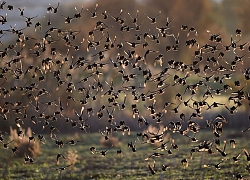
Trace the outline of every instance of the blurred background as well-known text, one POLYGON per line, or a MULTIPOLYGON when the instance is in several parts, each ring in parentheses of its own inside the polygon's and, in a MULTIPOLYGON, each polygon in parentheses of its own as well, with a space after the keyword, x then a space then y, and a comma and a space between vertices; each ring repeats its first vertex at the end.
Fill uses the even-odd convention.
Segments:
MULTIPOLYGON (((163 67, 153 65, 156 54, 149 54, 147 58, 147 65, 153 74, 160 73, 171 59, 181 61, 187 64, 192 64, 195 58, 195 48, 187 48, 185 43, 189 38, 186 32, 181 31, 182 24, 195 28, 199 36, 194 36, 199 43, 200 47, 209 42, 209 34, 221 34, 223 45, 230 45, 231 38, 242 43, 247 43, 250 38, 249 9, 250 1, 244 0, 239 1, 229 0, 193 0, 187 1, 177 0, 173 1, 169 0, 160 1, 138 0, 115 1, 111 0, 99 1, 60 1, 57 13, 46 12, 49 6, 57 7, 58 1, 37 1, 21 0, 17 1, 10 1, 6 3, 15 6, 12 11, 1 9, 0 13, 3 17, 7 14, 8 22, 1 25, 1 30, 22 29, 26 37, 30 36, 31 40, 25 42, 25 46, 21 46, 17 40, 19 39, 15 33, 5 32, 0 39, 2 43, 0 48, 1 52, 10 45, 14 44, 24 58, 22 62, 22 68, 25 72, 30 65, 41 66, 43 58, 50 57, 51 48, 56 48, 56 55, 52 55, 53 60, 62 60, 67 56, 69 65, 74 63, 80 56, 93 62, 99 62, 98 52, 103 51, 103 46, 87 50, 89 34, 96 27, 96 23, 99 19, 105 23, 108 30, 103 33, 95 32, 95 41, 99 40, 104 44, 104 37, 109 35, 112 41, 116 39, 115 44, 126 41, 135 42, 137 36, 144 33, 160 35, 154 26, 163 26, 169 21, 169 34, 179 35, 180 42, 178 51, 166 51, 166 46, 171 45, 175 42, 169 38, 162 39, 160 43, 149 41, 149 49, 162 53, 164 57, 163 67), (52 43, 47 45, 47 50, 40 56, 35 56, 35 42, 41 42, 46 32, 52 27, 75 32, 77 38, 72 42, 72 46, 79 45, 80 51, 71 50, 67 53, 70 48, 60 41, 57 35, 51 33, 51 39, 52 43), (118 17, 122 9, 121 17, 125 19, 125 24, 130 27, 134 26, 130 16, 135 17, 138 9, 138 22, 141 30, 121 31, 121 27, 110 16, 118 17), (81 18, 74 20, 69 24, 65 23, 64 19, 82 11, 81 18), (25 18, 19 15, 23 8, 25 17, 32 17, 32 27, 26 28, 25 18), (153 17, 159 14, 156 24, 151 24, 146 15, 153 17), (98 3, 96 18, 91 18, 91 13, 85 9, 93 11, 98 3), (242 36, 236 36, 236 29, 242 30, 242 36), (104 20, 102 14, 107 11, 109 18, 104 20), (42 26, 35 29, 34 25, 39 21, 42 26)), ((4 120, 3 110, 6 102, 22 101, 28 116, 23 121, 22 127, 32 127, 33 132, 40 132, 45 123, 49 123, 56 127, 62 132, 80 131, 73 128, 71 123, 78 119, 75 112, 80 113, 83 107, 85 108, 83 117, 91 128, 91 132, 97 131, 109 125, 106 111, 103 119, 99 120, 96 115, 102 104, 106 103, 108 97, 101 96, 105 91, 97 94, 96 100, 90 101, 86 104, 76 103, 66 98, 70 95, 78 102, 87 95, 80 92, 79 88, 89 89, 91 96, 98 92, 91 89, 89 85, 96 84, 99 80, 107 90, 112 83, 116 91, 121 87, 121 76, 113 67, 109 59, 117 59, 117 53, 124 54, 124 50, 131 48, 128 44, 124 43, 124 49, 115 48, 103 53, 105 57, 102 63, 110 63, 102 69, 104 75, 97 78, 91 78, 86 82, 77 83, 94 72, 87 70, 77 69, 73 71, 67 66, 60 67, 62 79, 67 82, 71 81, 75 87, 67 93, 67 85, 59 86, 53 75, 58 67, 49 68, 43 75, 39 74, 38 76, 44 76, 45 80, 32 79, 31 75, 22 76, 19 80, 15 79, 13 73, 8 74, 7 80, 0 78, 2 86, 0 104, 2 108, 1 126, 0 130, 8 132, 10 126, 15 126, 15 119, 25 113, 14 113, 14 109, 8 113, 8 120, 4 120), (50 94, 39 98, 39 110, 33 111, 36 105, 34 99, 30 100, 25 91, 11 91, 11 87, 29 87, 33 81, 39 85, 31 93, 36 94, 44 87, 50 94), (64 107, 63 116, 55 120, 44 118, 42 114, 52 114, 59 109, 59 97, 64 107), (85 112, 88 107, 93 109, 90 115, 85 112), (58 105, 47 107, 50 101, 58 105), (10 91, 7 95, 3 94, 6 89, 10 91), (66 76, 70 71, 71 77, 66 76)), ((248 101, 244 101, 243 105, 236 114, 230 115, 224 107, 202 113, 203 119, 197 119, 201 124, 208 120, 213 119, 219 112, 229 120, 228 127, 241 127, 248 126, 249 106, 248 101)), ((139 130, 137 119, 132 117, 131 105, 135 103, 131 95, 126 98, 127 109, 121 111, 115 110, 114 117, 118 121, 123 120, 134 130, 139 130)), ((156 111, 161 111, 166 101, 177 103, 169 108, 171 109, 178 105, 176 98, 177 90, 183 93, 186 86, 170 86, 164 94, 156 97, 157 104, 156 111)), ((250 64, 247 60, 241 66, 240 64, 231 80, 226 82, 233 87, 232 92, 240 89, 233 86, 235 80, 239 80, 246 93, 250 89, 242 73, 250 64)), ((180 106, 180 113, 169 112, 163 117, 165 126, 170 120, 179 120, 179 116, 183 111, 187 118, 193 113, 187 108, 180 106)), ((152 104, 152 102, 136 102, 141 114, 149 119, 150 123, 155 123, 146 110, 145 106, 152 104)), ((207 99, 208 103, 218 102, 229 104, 228 98, 230 94, 224 92, 219 96, 207 99)), ((1 69, 15 56, 16 51, 9 51, 8 56, 1 59, 1 69)), ((210 75, 201 73, 198 75, 192 75, 188 80, 188 84, 197 83, 204 76, 210 75)), ((123 86, 143 86, 144 78, 137 78, 131 83, 123 86)), ((155 83, 149 84, 145 88, 139 89, 138 93, 146 93, 155 88, 155 83)), ((235 58, 234 52, 228 52, 225 57, 229 63, 235 58)), ((145 53, 145 49, 141 47, 136 48, 136 53, 142 57, 145 53)), ((236 53, 248 59, 248 49, 236 53)), ((212 83, 208 85, 214 89, 221 88, 220 83, 212 83)), ((170 71, 172 76, 176 73, 183 78, 187 73, 170 71)), ((201 100, 203 95, 201 90, 194 99, 201 100)), ((123 93, 117 100, 121 105, 125 96, 123 93)), ((136 73, 138 70, 126 69, 126 73, 136 73)), ((173 84, 173 76, 165 84, 173 84)), ((191 97, 188 93, 182 97, 186 100, 191 97)), ((200 67, 204 67, 204 63, 200 62, 200 67)), ((45 128, 44 132, 49 130, 45 128)))

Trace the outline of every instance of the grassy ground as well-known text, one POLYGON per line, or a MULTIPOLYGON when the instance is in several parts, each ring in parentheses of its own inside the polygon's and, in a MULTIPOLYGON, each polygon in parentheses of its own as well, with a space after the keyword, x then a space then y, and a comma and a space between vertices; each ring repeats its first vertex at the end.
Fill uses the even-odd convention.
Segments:
MULTIPOLYGON (((156 151, 165 154, 159 158, 150 158, 146 162, 145 158, 154 152, 155 145, 145 144, 141 144, 136 137, 136 133, 132 132, 131 136, 125 135, 126 136, 118 135, 117 137, 121 143, 121 147, 104 147, 100 142, 100 133, 89 134, 57 135, 65 142, 71 139, 80 140, 75 146, 65 144, 64 147, 59 149, 53 142, 48 140, 45 144, 41 144, 41 153, 35 158, 33 163, 24 163, 24 158, 16 158, 11 151, 1 148, 1 155, 0 172, 3 179, 237 179, 235 176, 240 173, 245 179, 250 178, 249 172, 245 168, 248 163, 244 154, 239 157, 240 161, 236 163, 231 158, 240 152, 244 147, 250 152, 250 142, 248 139, 250 136, 250 132, 236 134, 233 130, 227 130, 221 138, 222 148, 224 139, 228 141, 226 149, 228 155, 223 159, 228 158, 225 162, 221 163, 221 169, 217 170, 214 165, 220 162, 223 157, 216 150, 214 145, 213 148, 214 154, 210 155, 205 152, 194 153, 192 161, 190 157, 191 146, 199 145, 199 142, 191 142, 191 140, 179 134, 171 134, 170 136, 175 139, 175 143, 179 145, 179 150, 172 149, 173 155, 169 156, 166 151, 156 151), (62 158, 59 165, 56 164, 56 158, 58 153, 65 155, 70 150, 77 150, 77 161, 73 166, 67 167, 61 171, 56 168, 67 166, 68 162, 62 158), (92 154, 89 148, 93 146, 99 151, 108 149, 106 156, 102 156, 100 153, 92 154), (132 152, 131 148, 128 148, 127 143, 136 140, 135 144, 137 151, 132 152), (152 167, 155 160, 156 175, 152 175, 148 168, 148 162, 152 167), (233 137, 237 142, 235 150, 229 146, 229 142, 233 137), (184 169, 182 166, 181 161, 185 157, 189 163, 188 167, 184 169), (162 164, 170 166, 165 172, 161 169, 162 164), (123 150, 122 156, 117 155, 118 148, 123 150)), ((211 131, 206 131, 196 135, 199 141, 211 139, 213 138, 211 131)))

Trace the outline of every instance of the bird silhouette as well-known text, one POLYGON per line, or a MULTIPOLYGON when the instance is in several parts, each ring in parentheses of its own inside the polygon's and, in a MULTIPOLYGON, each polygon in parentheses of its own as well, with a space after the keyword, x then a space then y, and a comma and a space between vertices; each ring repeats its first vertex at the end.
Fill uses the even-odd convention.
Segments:
POLYGON ((155 166, 155 160, 153 163, 153 166, 150 165, 148 161, 148 165, 147 165, 149 170, 153 176, 154 175, 156 174, 156 171, 154 170, 155 166))
POLYGON ((155 24, 156 23, 156 19, 161 13, 161 11, 159 11, 159 12, 155 17, 151 17, 145 14, 150 21, 151 21, 151 24, 155 24))
POLYGON ((218 147, 216 147, 216 150, 221 153, 222 156, 225 157, 227 156, 227 153, 225 152, 226 146, 226 141, 224 141, 224 145, 223 150, 218 147))

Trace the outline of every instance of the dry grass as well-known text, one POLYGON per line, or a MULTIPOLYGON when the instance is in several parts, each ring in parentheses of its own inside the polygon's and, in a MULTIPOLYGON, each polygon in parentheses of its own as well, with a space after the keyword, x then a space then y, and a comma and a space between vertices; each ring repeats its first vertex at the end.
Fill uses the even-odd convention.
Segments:
POLYGON ((76 150, 69 150, 66 152, 66 156, 68 163, 68 165, 72 165, 69 167, 72 169, 74 169, 74 165, 78 162, 78 151, 76 150))
POLYGON ((40 145, 38 141, 35 141, 35 139, 31 140, 30 139, 33 135, 32 136, 32 132, 30 128, 28 128, 26 132, 22 129, 20 128, 19 132, 20 131, 22 131, 22 134, 18 136, 18 134, 17 130, 10 127, 10 140, 14 140, 13 145, 15 147, 18 149, 15 153, 17 155, 14 157, 22 157, 25 155, 27 155, 33 158, 37 156, 40 152, 40 145))
POLYGON ((121 145, 121 143, 118 138, 117 138, 113 136, 109 136, 109 138, 110 139, 106 140, 105 139, 103 136, 100 140, 101 145, 105 146, 106 147, 120 147, 121 145))

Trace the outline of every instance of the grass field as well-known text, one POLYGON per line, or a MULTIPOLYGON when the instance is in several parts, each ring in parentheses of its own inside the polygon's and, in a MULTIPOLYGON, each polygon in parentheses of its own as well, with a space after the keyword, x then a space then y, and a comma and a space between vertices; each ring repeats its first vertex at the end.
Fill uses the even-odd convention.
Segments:
MULTIPOLYGON (((1 148, 1 160, 0 167, 1 179, 237 179, 236 174, 241 174, 246 179, 250 179, 250 175, 246 168, 249 163, 243 152, 239 159, 240 159, 236 164, 231 158, 235 156, 244 148, 250 151, 249 132, 241 133, 231 130, 225 130, 221 139, 221 143, 220 147, 223 148, 223 140, 228 140, 226 150, 228 155, 225 157, 226 161, 220 164, 221 168, 220 171, 213 166, 220 162, 223 158, 220 153, 216 151, 215 146, 213 146, 214 155, 206 152, 197 152, 193 154, 193 159, 190 159, 190 154, 191 146, 197 145, 204 140, 213 139, 213 134, 209 131, 204 131, 196 135, 199 142, 193 142, 188 138, 186 138, 179 134, 175 133, 170 134, 171 138, 175 139, 175 143, 179 146, 178 150, 172 149, 173 155, 168 155, 167 151, 162 151, 158 150, 156 151, 165 154, 158 158, 153 157, 145 160, 151 154, 155 151, 156 146, 149 144, 141 144, 136 137, 136 132, 132 132, 130 136, 126 135, 125 136, 119 135, 116 136, 121 143, 120 147, 104 147, 100 142, 100 133, 88 133, 69 135, 60 135, 60 139, 66 142, 72 139, 79 140, 76 145, 65 144, 60 150, 52 140, 48 140, 45 144, 41 144, 41 153, 35 158, 33 163, 24 163, 24 158, 16 158, 11 150, 1 148), (69 150, 78 151, 72 154, 77 155, 77 161, 74 165, 67 167, 61 171, 57 168, 66 166, 70 163, 61 157, 59 166, 55 163, 58 152, 66 156, 69 150), (92 154, 89 148, 93 146, 98 150, 108 150, 105 157, 99 153, 92 154), (127 143, 135 141, 137 152, 132 152, 131 148, 128 147, 127 143), (232 138, 236 140, 236 148, 231 148, 228 141, 232 138), (148 163, 153 167, 154 160, 156 174, 152 175, 148 167, 148 163), (188 167, 184 168, 180 162, 185 158, 188 160, 188 167), (163 164, 170 166, 163 172, 161 168, 163 164), (122 149, 122 156, 117 156, 117 150, 122 149)), ((170 145, 168 142, 168 149, 170 145)))

